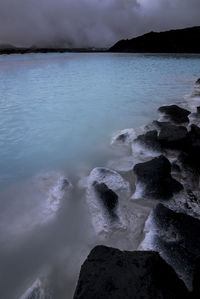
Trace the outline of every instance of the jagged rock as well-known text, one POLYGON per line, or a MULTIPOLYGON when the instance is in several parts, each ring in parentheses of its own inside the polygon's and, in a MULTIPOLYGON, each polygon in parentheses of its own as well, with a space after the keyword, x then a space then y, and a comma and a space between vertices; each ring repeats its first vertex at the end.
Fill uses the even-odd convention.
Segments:
POLYGON ((198 106, 197 109, 197 114, 200 114, 200 106, 198 106))
POLYGON ((90 253, 88 257, 82 266, 76 290, 74 295, 74 299, 100 299, 104 298, 115 299, 142 299, 162 298, 165 299, 179 299, 188 298, 188 292, 182 281, 177 276, 174 270, 160 257, 158 253, 151 251, 136 251, 132 252, 128 251, 120 251, 120 250, 103 246, 96 246, 90 253))
POLYGON ((177 124, 188 123, 189 121, 189 120, 188 116, 191 112, 176 105, 172 105, 168 106, 163 106, 158 109, 158 111, 164 114, 166 118, 173 122, 177 124))
POLYGON ((183 189, 183 186, 179 182, 172 178, 171 173, 171 165, 167 158, 162 155, 158 157, 147 162, 136 164, 133 170, 136 175, 138 183, 144 185, 143 195, 148 198, 153 199, 165 199, 163 200, 170 199, 174 193, 177 193, 183 189))
POLYGON ((132 52, 137 53, 141 52, 152 53, 200 53, 200 46, 196 43, 199 37, 200 31, 200 27, 193 27, 191 28, 187 28, 162 32, 149 32, 141 36, 139 36, 129 40, 128 39, 119 41, 108 50, 111 52, 132 52))
POLYGON ((107 185, 103 183, 98 183, 95 181, 93 185, 95 189, 96 192, 101 200, 102 203, 106 210, 110 216, 110 217, 114 219, 117 218, 116 212, 116 208, 118 204, 118 197, 116 193, 107 187, 107 185))
POLYGON ((199 157, 200 149, 200 129, 199 127, 195 125, 191 125, 191 129, 189 133, 189 144, 188 149, 184 152, 181 153, 179 157, 179 160, 183 166, 184 167, 187 169, 189 166, 189 168, 194 170, 194 172, 200 174, 200 161, 199 157))
POLYGON ((183 126, 177 126, 170 124, 165 124, 167 125, 162 125, 161 128, 158 138, 158 142, 159 141, 162 148, 165 149, 184 150, 188 147, 188 134, 187 129, 183 126))
POLYGON ((149 131, 144 134, 138 136, 134 141, 135 142, 150 149, 158 152, 162 151, 160 144, 158 140, 158 134, 156 130, 151 130, 153 131, 149 131))
POLYGON ((153 215, 153 221, 158 235, 154 237, 154 243, 157 250, 159 250, 168 262, 175 267, 175 268, 183 277, 188 284, 191 285, 195 262, 195 261, 200 255, 200 221, 197 219, 185 214, 181 213, 177 213, 166 207, 162 204, 158 204, 154 210, 153 215))

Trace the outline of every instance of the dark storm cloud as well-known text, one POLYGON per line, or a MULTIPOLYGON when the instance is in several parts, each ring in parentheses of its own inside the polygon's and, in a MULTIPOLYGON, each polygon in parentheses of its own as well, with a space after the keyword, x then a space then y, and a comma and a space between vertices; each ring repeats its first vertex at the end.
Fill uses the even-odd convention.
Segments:
POLYGON ((88 46, 104 47, 111 45, 120 38, 129 38, 146 32, 152 30, 166 30, 166 29, 200 25, 200 0, 0 0, 0 43, 12 43, 17 45, 58 46, 83 47, 88 46))

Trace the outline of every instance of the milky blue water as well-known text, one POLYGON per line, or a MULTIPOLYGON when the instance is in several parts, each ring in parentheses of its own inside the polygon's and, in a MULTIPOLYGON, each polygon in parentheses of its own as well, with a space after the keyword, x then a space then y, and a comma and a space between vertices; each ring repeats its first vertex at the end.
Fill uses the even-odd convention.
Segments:
POLYGON ((42 170, 61 169, 68 171, 83 162, 93 164, 101 158, 101 149, 107 145, 111 134, 116 130, 127 127, 139 127, 150 119, 156 116, 156 110, 159 105, 178 100, 191 90, 194 81, 199 74, 199 56, 181 56, 130 54, 69 54, 37 54, 4 56, 0 56, 0 160, 1 164, 0 171, 0 179, 1 187, 11 184, 17 180, 37 173, 42 170))
MULTIPOLYGON (((55 172, 75 178, 83 165, 91 169, 96 166, 104 165, 112 154, 109 148, 110 137, 114 131, 128 127, 137 128, 157 117, 157 109, 160 105, 173 103, 181 101, 184 96, 191 93, 195 81, 200 75, 200 55, 168 55, 93 53, 69 53, 65 54, 36 54, 0 56, 0 186, 1 190, 0 209, 1 224, 0 232, 2 232, 4 244, 10 251, 6 249, 2 256, 4 267, 8 271, 3 280, 4 298, 13 298, 15 292, 32 273, 28 266, 13 274, 12 267, 9 262, 11 256, 15 267, 19 269, 26 255, 28 260, 34 256, 37 260, 41 240, 37 241, 37 233, 33 237, 36 248, 27 248, 27 241, 22 245, 8 245, 8 241, 5 237, 5 232, 17 241, 21 226, 26 227, 31 213, 37 205, 38 196, 41 196, 36 182, 31 181, 34 177, 44 173, 55 172), (28 220, 19 225, 17 224, 25 213, 28 220), (23 254, 18 253, 21 246, 23 254), (14 228, 19 229, 15 233, 14 228)), ((48 263, 42 254, 34 268, 35 272, 39 271, 41 265, 48 263)), ((49 248, 56 235, 49 233, 48 238, 43 246, 49 248)), ((49 189, 57 178, 50 178, 45 188, 49 189)), ((58 241, 58 248, 62 250, 63 231, 62 235, 58 241)), ((33 219, 38 212, 33 212, 33 219)))

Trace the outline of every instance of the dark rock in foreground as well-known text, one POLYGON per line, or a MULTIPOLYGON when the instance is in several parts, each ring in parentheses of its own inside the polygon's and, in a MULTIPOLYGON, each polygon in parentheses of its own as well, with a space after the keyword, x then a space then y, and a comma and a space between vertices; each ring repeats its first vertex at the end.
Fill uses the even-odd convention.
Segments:
POLYGON ((161 53, 200 53, 200 46, 197 42, 199 38, 200 34, 200 27, 193 27, 189 28, 174 30, 162 32, 150 32, 141 36, 128 40, 123 40, 119 41, 113 46, 108 50, 111 52, 138 52, 161 53))
POLYGON ((97 194, 101 200, 102 203, 104 207, 112 219, 113 218, 117 218, 116 211, 116 210, 118 203, 118 197, 116 193, 107 187, 107 185, 103 183, 99 183, 95 181, 93 184, 94 187, 97 194))
POLYGON ((161 204, 158 204, 153 213, 153 219, 157 234, 154 238, 154 244, 158 250, 162 253, 167 261, 182 275, 191 287, 195 263, 196 263, 196 259, 200 256, 200 221, 197 219, 185 214, 181 213, 177 213, 168 208, 161 204))
POLYGON ((191 112, 176 105, 171 105, 169 106, 163 106, 158 109, 158 111, 164 114, 168 119, 176 124, 188 123, 189 121, 189 120, 188 116, 191 112))
POLYGON ((192 299, 198 299, 200 296, 200 256, 195 262, 194 274, 193 285, 193 292, 191 298, 192 299))
POLYGON ((75 292, 74 299, 126 299, 159 299, 180 299, 188 298, 188 293, 184 284, 177 276, 174 270, 160 257, 158 253, 149 251, 141 251, 129 252, 103 246, 97 246, 92 250, 87 259, 82 266, 77 287, 75 292))
POLYGON ((183 186, 179 182, 172 178, 171 173, 171 165, 167 158, 162 155, 158 157, 147 162, 136 164, 134 168, 134 172, 137 177, 137 182, 144 185, 144 196, 151 199, 164 199, 162 200, 170 199, 174 194, 182 190, 183 186))

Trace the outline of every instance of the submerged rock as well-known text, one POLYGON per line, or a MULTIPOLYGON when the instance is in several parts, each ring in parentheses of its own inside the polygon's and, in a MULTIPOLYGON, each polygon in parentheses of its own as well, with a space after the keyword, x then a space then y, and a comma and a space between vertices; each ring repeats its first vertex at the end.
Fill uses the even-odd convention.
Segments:
POLYGON ((120 199, 124 199, 129 198, 130 194, 130 185, 120 174, 115 171, 108 168, 99 167, 92 170, 88 178, 87 182, 87 186, 86 197, 87 203, 91 216, 92 223, 94 230, 97 234, 102 236, 109 233, 110 229, 114 227, 117 229, 124 229, 124 222, 121 214, 120 205, 120 199))
POLYGON ((127 129, 125 129, 117 132, 112 138, 111 143, 111 145, 130 145, 135 138, 136 136, 135 130, 131 128, 127 129))
POLYGON ((30 287, 19 299, 53 299, 49 292, 43 284, 41 280, 39 279, 37 279, 30 287))
POLYGON ((95 190, 99 197, 103 205, 110 216, 113 219, 117 218, 116 210, 118 203, 118 197, 116 193, 107 187, 107 185, 103 183, 100 183, 94 182, 93 187, 94 185, 95 190))
POLYGON ((108 188, 112 190, 118 194, 125 194, 125 193, 129 194, 130 190, 130 186, 128 182, 123 179, 121 175, 117 172, 111 169, 102 167, 96 167, 98 168, 94 168, 91 172, 88 179, 88 189, 90 190, 93 188, 94 182, 106 184, 108 188))
POLYGON ((188 123, 189 121, 189 120, 188 116, 191 112, 176 105, 172 105, 168 106, 163 106, 158 109, 158 111, 164 114, 166 118, 175 123, 176 124, 188 123))
POLYGON ((179 182, 172 178, 171 173, 171 165, 169 161, 165 156, 162 155, 158 157, 147 162, 136 164, 133 170, 136 175, 138 183, 144 185, 143 195, 148 198, 153 199, 164 199, 162 200, 170 199, 174 193, 177 193, 183 189, 183 186, 179 182))
POLYGON ((74 299, 98 299, 102 298, 117 299, 142 299, 140 298, 149 299, 156 298, 171 299, 188 298, 188 292, 184 284, 177 276, 174 270, 160 257, 158 253, 149 251, 136 251, 132 252, 128 251, 120 251, 120 250, 103 246, 96 246, 90 253, 88 257, 82 266, 78 282, 74 296, 74 299))

